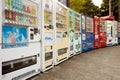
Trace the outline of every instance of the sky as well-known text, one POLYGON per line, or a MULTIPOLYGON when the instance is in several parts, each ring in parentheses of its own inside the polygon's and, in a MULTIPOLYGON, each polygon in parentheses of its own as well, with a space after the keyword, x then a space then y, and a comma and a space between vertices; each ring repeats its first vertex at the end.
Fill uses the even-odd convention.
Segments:
POLYGON ((100 7, 101 3, 102 5, 102 0, 92 0, 92 1, 95 5, 100 7))

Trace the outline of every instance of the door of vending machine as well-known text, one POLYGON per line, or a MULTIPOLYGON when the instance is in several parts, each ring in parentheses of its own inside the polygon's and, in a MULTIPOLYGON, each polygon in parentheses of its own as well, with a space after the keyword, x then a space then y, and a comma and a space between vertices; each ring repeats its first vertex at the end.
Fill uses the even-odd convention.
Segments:
POLYGON ((96 49, 100 47, 100 41, 99 43, 100 39, 99 37, 100 31, 100 18, 98 17, 94 17, 94 48, 96 49))
POLYGON ((0 39, 0 47, 1 45, 0 52, 0 56, 1 68, 0 77, 2 77, 0 80, 25 80, 39 73, 40 73, 40 43, 40 29, 38 26, 39 20, 38 16, 39 10, 38 4, 39 6, 39 4, 29 0, 1 0, 0 7, 2 11, 0 13, 2 17, 2 19, 0 16, 1 21, 0 22, 1 25, 0 30, 1 35, 0 37, 3 39, 0 39))
POLYGON ((81 20, 81 24, 82 36, 82 52, 83 52, 87 51, 87 47, 86 38, 86 17, 82 15, 81 20))
POLYGON ((42 21, 42 57, 41 55, 42 60, 42 64, 41 71, 43 72, 50 69, 54 67, 54 49, 55 45, 53 44, 55 44, 54 39, 55 41, 54 36, 54 29, 55 31, 54 23, 55 13, 54 6, 55 8, 54 4, 55 6, 54 0, 42 0, 42 6, 40 6, 42 10, 42 19, 41 17, 42 21))
POLYGON ((70 9, 69 8, 68 15, 68 30, 69 44, 69 57, 72 57, 75 53, 75 49, 74 51, 75 47, 74 49, 75 45, 74 47, 75 35, 75 28, 74 30, 75 26, 74 28, 75 24, 75 20, 74 17, 75 19, 74 15, 74 11, 70 9))
POLYGON ((81 16, 79 13, 75 12, 75 40, 74 44, 75 48, 75 53, 77 54, 81 53, 81 20, 80 22, 81 18, 80 20, 81 16))
POLYGON ((58 1, 56 1, 56 8, 55 6, 56 10, 55 9, 56 13, 56 21, 55 19, 56 24, 55 33, 56 31, 55 35, 56 37, 55 41, 56 39, 55 43, 56 41, 55 46, 56 44, 55 49, 55 65, 56 65, 68 59, 69 54, 68 50, 68 46, 69 40, 67 31, 68 29, 68 8, 58 1))
POLYGON ((118 29, 117 31, 118 27, 117 29, 118 26, 118 22, 117 21, 113 21, 113 39, 112 43, 113 41, 113 45, 117 45, 118 43, 118 31, 117 33, 118 29))
POLYGON ((106 31, 107 35, 107 46, 112 46, 113 34, 112 36, 113 32, 113 28, 112 21, 108 20, 106 20, 106 29, 107 33, 106 31))
POLYGON ((100 31, 99 35, 100 41, 99 40, 100 45, 98 46, 102 47, 106 47, 107 36, 106 31, 106 24, 104 19, 100 18, 100 31))
POLYGON ((93 23, 93 19, 89 17, 86 17, 86 36, 87 48, 87 52, 89 50, 93 50, 94 48, 94 32, 93 28, 94 30, 93 23))
POLYGON ((120 22, 118 22, 118 43, 120 46, 120 22))

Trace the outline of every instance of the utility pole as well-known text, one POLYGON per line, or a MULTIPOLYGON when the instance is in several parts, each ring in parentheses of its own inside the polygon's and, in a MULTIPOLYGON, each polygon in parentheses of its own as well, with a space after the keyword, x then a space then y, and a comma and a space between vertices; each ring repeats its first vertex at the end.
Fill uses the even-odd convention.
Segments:
POLYGON ((112 16, 112 0, 109 0, 109 15, 112 16))
POLYGON ((118 0, 118 7, 119 19, 119 23, 120 21, 120 0, 118 0))

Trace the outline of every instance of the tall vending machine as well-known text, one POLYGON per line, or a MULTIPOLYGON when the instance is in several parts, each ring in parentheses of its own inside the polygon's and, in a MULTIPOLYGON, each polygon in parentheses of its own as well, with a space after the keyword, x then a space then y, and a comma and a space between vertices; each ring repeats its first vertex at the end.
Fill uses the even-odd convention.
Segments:
POLYGON ((81 25, 82 37, 82 52, 83 52, 87 51, 87 47, 86 38, 86 17, 83 15, 81 15, 81 25))
POLYGON ((89 17, 86 17, 86 40, 87 46, 87 50, 91 50, 94 49, 94 32, 93 19, 89 17))
POLYGON ((118 22, 118 43, 120 46, 120 22, 118 22))
POLYGON ((106 33, 106 24, 104 19, 102 18, 100 18, 100 31, 99 36, 100 40, 99 44, 100 42, 100 47, 106 47, 107 36, 106 33))
POLYGON ((41 24, 42 22, 42 56, 41 54, 42 58, 42 67, 41 68, 42 72, 43 72, 50 69, 54 67, 54 49, 55 45, 54 38, 54 29, 55 31, 54 20, 55 16, 53 15, 55 14, 54 7, 55 7, 54 4, 54 0, 42 0, 42 7, 40 4, 42 11, 42 19, 41 17, 42 21, 41 24))
POLYGON ((118 27, 118 22, 114 20, 113 23, 113 42, 112 40, 113 44, 113 45, 117 45, 118 43, 118 31, 117 33, 118 29, 117 31, 118 27))
POLYGON ((99 36, 100 32, 100 18, 98 17, 94 17, 93 22, 94 20, 94 48, 96 49, 100 47, 100 40, 99 36))
POLYGON ((109 20, 106 20, 106 24, 105 22, 106 26, 106 30, 107 38, 107 43, 106 41, 107 46, 112 46, 113 34, 113 22, 109 20))
POLYGON ((68 30, 69 44, 69 57, 72 57, 75 53, 75 48, 74 44, 75 40, 75 22, 74 11, 70 9, 69 8, 68 15, 68 30))
POLYGON ((56 10, 55 9, 56 13, 56 18, 55 23, 56 21, 55 35, 56 36, 55 39, 56 40, 55 43, 56 47, 55 45, 55 65, 56 65, 68 59, 69 52, 68 51, 68 47, 69 39, 67 31, 68 29, 68 8, 61 3, 57 1, 56 2, 56 8, 55 6, 56 10))
POLYGON ((75 12, 75 39, 74 43, 75 47, 75 53, 77 54, 81 52, 81 20, 80 22, 81 18, 81 15, 79 13, 75 12))
POLYGON ((40 29, 38 25, 39 23, 39 19, 38 15, 39 11, 38 7, 38 3, 28 0, 1 0, 0 7, 0 25, 1 23, 0 28, 1 33, 0 36, 0 57, 1 67, 0 69, 2 69, 0 73, 0 80, 24 80, 39 73, 40 73, 40 47, 40 29))

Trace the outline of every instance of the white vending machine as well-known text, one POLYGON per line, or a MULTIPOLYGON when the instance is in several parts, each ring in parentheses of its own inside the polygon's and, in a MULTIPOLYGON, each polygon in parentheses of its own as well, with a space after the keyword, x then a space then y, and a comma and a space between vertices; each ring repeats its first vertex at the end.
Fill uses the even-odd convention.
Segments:
POLYGON ((75 26, 75 20, 74 11, 71 9, 69 9, 68 12, 68 30, 69 44, 69 57, 73 57, 75 54, 75 48, 74 44, 75 38, 75 33, 74 35, 75 29, 74 30, 75 26))
POLYGON ((28 0, 1 0, 0 5, 0 80, 24 80, 33 76, 39 73, 40 73, 40 47, 40 28, 38 27, 39 21, 38 15, 39 11, 38 7, 38 3, 28 0))
POLYGON ((68 47, 69 39, 67 34, 69 33, 67 33, 68 27, 68 22, 67 24, 68 18, 68 8, 58 1, 56 1, 55 4, 56 11, 55 9, 56 13, 56 21, 55 19, 56 24, 54 25, 56 25, 55 30, 55 60, 54 58, 55 62, 55 66, 56 65, 68 59, 69 52, 68 51, 68 47))
POLYGON ((113 22, 109 20, 106 20, 105 22, 106 26, 106 30, 107 38, 107 43, 106 41, 107 46, 112 46, 113 36, 113 22))
POLYGON ((55 15, 54 8, 54 2, 55 4, 54 0, 42 0, 42 5, 43 6, 39 5, 41 7, 42 11, 41 10, 42 14, 41 17, 42 21, 41 19, 42 27, 42 53, 41 58, 42 56, 41 60, 42 58, 42 64, 41 71, 43 72, 50 69, 54 67, 54 48, 55 44, 54 39, 54 28, 55 30, 54 25, 54 20, 55 16, 54 13, 55 15))
POLYGON ((117 21, 113 21, 113 42, 112 40, 113 44, 113 45, 117 45, 118 43, 118 22, 117 21))
POLYGON ((81 43, 81 15, 79 13, 75 12, 75 39, 74 43, 75 49, 75 53, 78 54, 82 52, 81 49, 82 51, 81 46, 82 48, 81 43))

